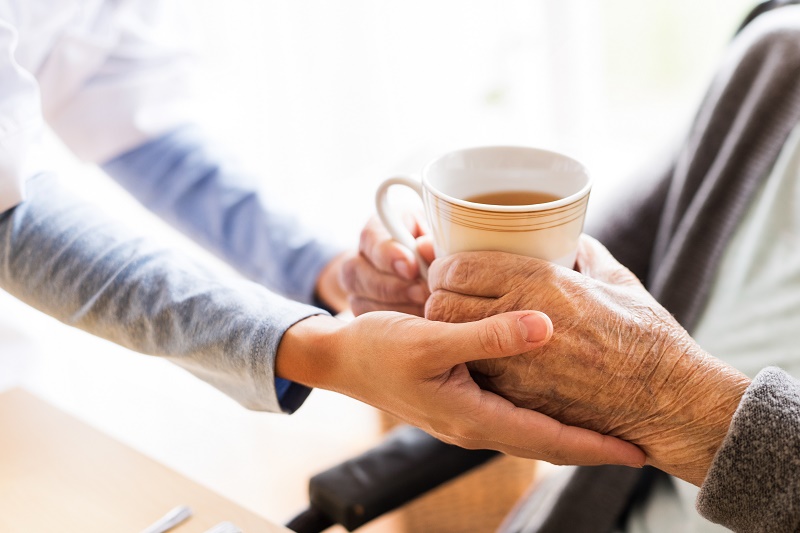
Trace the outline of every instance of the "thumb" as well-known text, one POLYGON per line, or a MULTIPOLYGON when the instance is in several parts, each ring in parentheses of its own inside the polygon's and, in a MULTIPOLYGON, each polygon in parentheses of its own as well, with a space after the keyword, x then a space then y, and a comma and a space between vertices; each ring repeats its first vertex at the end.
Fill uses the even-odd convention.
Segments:
POLYGON ((553 332, 552 322, 546 314, 538 311, 516 311, 496 315, 474 322, 447 324, 445 331, 448 338, 445 342, 449 347, 446 357, 450 366, 476 360, 500 358, 517 355, 539 347, 548 342, 553 332))
POLYGON ((641 286, 640 282, 634 274, 615 259, 605 246, 595 239, 585 234, 580 237, 576 268, 579 272, 594 279, 613 285, 641 286))

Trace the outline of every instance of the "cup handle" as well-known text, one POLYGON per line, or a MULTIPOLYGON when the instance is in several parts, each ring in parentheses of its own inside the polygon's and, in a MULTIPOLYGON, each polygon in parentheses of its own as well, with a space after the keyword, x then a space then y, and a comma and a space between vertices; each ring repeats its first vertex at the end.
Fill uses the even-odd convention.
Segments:
POLYGON ((427 280, 427 264, 418 251, 415 238, 402 222, 396 211, 390 205, 388 201, 388 191, 391 186, 396 185, 400 185, 408 187, 415 191, 422 198, 422 187, 419 181, 403 176, 397 176, 385 180, 379 187, 376 193, 376 208, 380 219, 391 236, 397 241, 412 251, 419 265, 420 275, 422 279, 427 280))

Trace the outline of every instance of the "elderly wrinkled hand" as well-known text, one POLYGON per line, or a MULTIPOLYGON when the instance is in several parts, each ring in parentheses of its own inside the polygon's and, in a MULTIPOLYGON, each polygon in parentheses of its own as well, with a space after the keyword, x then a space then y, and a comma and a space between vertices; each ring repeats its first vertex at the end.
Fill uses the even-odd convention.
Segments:
MULTIPOLYGON (((393 239, 377 217, 372 217, 361 231, 359 253, 345 262, 342 269, 341 284, 349 295, 349 303, 353 313, 357 316, 367 312, 389 310, 420 316, 424 315, 424 305, 429 295, 427 283, 420 277, 419 266, 412 252, 393 239)), ((418 252, 429 262, 433 260, 433 245, 425 230, 421 215, 407 213, 404 218, 409 230, 417 239, 418 252)))
POLYGON ((470 449, 488 448, 523 457, 541 459, 560 464, 598 464, 617 463, 641 466, 645 459, 644 453, 632 444, 582 428, 570 427, 542 414, 514 406, 511 402, 479 387, 471 377, 465 363, 471 360, 508 357, 528 351, 547 342, 551 333, 551 323, 546 316, 535 311, 517 311, 471 323, 449 324, 393 312, 371 312, 348 322, 325 316, 311 316, 289 328, 281 341, 276 358, 276 376, 309 386, 337 391, 375 406, 423 429, 444 441, 470 449))
POLYGON ((749 381, 746 376, 704 352, 666 310, 657 303, 633 274, 619 264, 599 242, 584 236, 579 249, 576 272, 540 260, 496 252, 461 253, 434 262, 428 276, 432 294, 426 305, 427 318, 452 322, 471 321, 514 309, 537 309, 549 314, 555 331, 549 344, 514 358, 471 362, 469 368, 478 383, 519 405, 544 413, 566 423, 615 436, 639 445, 648 456, 648 463, 696 484, 701 484, 728 428, 732 416, 749 381))

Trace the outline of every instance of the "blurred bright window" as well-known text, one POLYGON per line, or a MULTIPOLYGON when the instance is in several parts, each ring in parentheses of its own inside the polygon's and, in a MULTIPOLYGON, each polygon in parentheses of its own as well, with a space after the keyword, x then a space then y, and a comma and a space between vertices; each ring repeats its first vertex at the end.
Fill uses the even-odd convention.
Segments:
MULTIPOLYGON (((724 50, 754 0, 726 0, 642 2, 633 0, 408 0, 401 2, 369 0, 192 0, 176 20, 181 31, 190 26, 198 59, 198 115, 204 126, 261 177, 266 190, 294 206, 307 222, 349 244, 355 244, 359 230, 373 210, 373 194, 378 182, 392 174, 418 172, 425 163, 447 150, 485 144, 524 144, 567 152, 585 163, 596 179, 592 203, 602 202, 615 185, 684 132, 724 50)), ((53 150, 63 173, 82 174, 76 181, 85 192, 87 179, 94 179, 91 196, 126 212, 128 200, 103 178, 71 162, 63 151, 53 150)), ((149 218, 131 207, 130 216, 149 218)))
POLYGON ((525 144, 565 151, 584 161, 597 178, 596 195, 601 197, 616 179, 627 174, 685 129, 724 48, 754 1, 734 0, 643 2, 632 0, 409 0, 397 2, 367 0, 325 1, 202 0, 200 13, 205 75, 202 86, 207 122, 260 171, 268 185, 307 213, 326 214, 324 225, 337 227, 352 240, 372 209, 372 196, 377 182, 393 173, 418 171, 426 161, 449 149, 482 144, 525 144))

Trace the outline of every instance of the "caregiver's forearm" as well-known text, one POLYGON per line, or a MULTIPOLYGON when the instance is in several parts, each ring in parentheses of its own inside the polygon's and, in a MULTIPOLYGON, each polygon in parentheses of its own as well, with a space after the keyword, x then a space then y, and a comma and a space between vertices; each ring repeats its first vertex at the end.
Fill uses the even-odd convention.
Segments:
MULTIPOLYGON (((304 226, 296 211, 285 205, 281 198, 267 193, 264 184, 242 168, 213 141, 199 132, 197 127, 189 125, 139 146, 103 165, 103 169, 147 207, 229 263, 245 276, 297 301, 312 303, 322 270, 344 249, 313 233, 304 226)), ((271 179, 293 179, 290 175, 271 179)))
MULTIPOLYGON (((156 245, 101 213, 93 206, 74 199, 50 177, 40 176, 29 181, 27 201, 0 215, 0 287, 25 302, 62 321, 142 353, 167 357, 209 382, 250 408, 269 410, 281 410, 275 392, 274 363, 276 350, 284 332, 299 320, 320 313, 318 309, 286 300, 253 283, 220 275, 204 268, 168 247, 156 245)), ((286 411, 295 408, 304 396, 302 389, 291 394, 297 401, 284 406, 286 411)))

